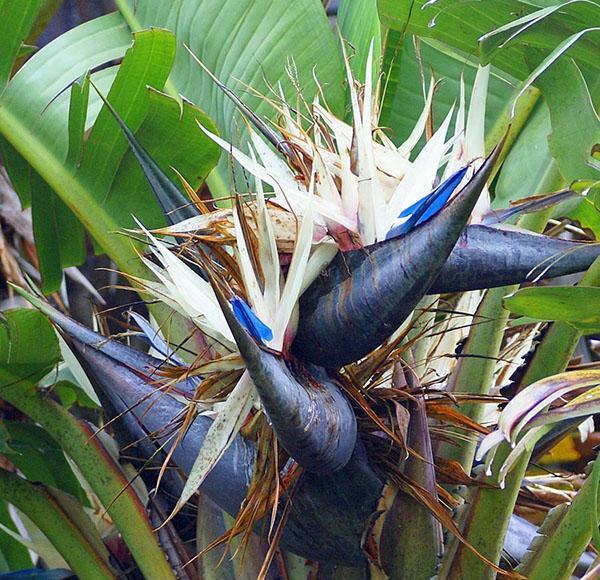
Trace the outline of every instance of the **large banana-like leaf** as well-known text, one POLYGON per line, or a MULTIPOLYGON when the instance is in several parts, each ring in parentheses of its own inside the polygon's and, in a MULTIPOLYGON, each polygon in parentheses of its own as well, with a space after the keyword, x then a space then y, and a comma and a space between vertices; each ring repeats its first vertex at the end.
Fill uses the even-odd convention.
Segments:
POLYGON ((547 188, 555 182, 558 171, 549 149, 547 140, 551 130, 550 118, 547 106, 540 100, 535 107, 517 140, 508 154, 496 184, 494 204, 494 208, 501 208, 508 207, 511 202, 538 193, 546 193, 552 190, 547 188))
MULTIPOLYGON (((63 95, 63 99, 57 99, 69 85, 89 71, 122 57, 131 41, 131 36, 125 24, 118 15, 109 15, 87 23, 64 34, 33 56, 12 80, 1 96, 0 101, 3 116, 10 114, 18 119, 24 130, 29 130, 43 145, 46 151, 62 161, 68 151, 68 94, 63 95)), ((22 161, 4 153, 6 167, 24 204, 29 205, 31 199, 30 170, 23 171, 22 161)), ((96 118, 91 110, 89 117, 96 118)))
MULTIPOLYGON (((412 36, 407 36, 401 43, 399 47, 391 42, 395 31, 391 30, 387 33, 386 56, 383 73, 390 77, 384 82, 385 92, 382 108, 382 124, 391 128, 393 141, 400 142, 409 135, 423 108, 425 102, 423 82, 412 36), (399 61, 398 66, 390 70, 391 62, 394 58, 399 61)), ((433 110, 434 120, 437 126, 446 116, 453 104, 458 104, 462 76, 467 97, 471 94, 476 73, 476 62, 459 52, 447 50, 441 43, 435 46, 420 42, 420 55, 424 74, 434 73, 436 78, 443 80, 435 95, 433 110)), ((487 94, 486 113, 486 126, 489 131, 499 118, 510 99, 514 89, 508 81, 493 72, 490 77, 487 94)))
MULTIPOLYGON (((555 9, 547 2, 540 3, 522 0, 489 0, 457 2, 450 0, 398 2, 394 0, 379 0, 380 17, 385 25, 395 29, 440 41, 467 54, 471 54, 478 49, 478 40, 486 35, 481 44, 480 53, 484 62, 492 61, 499 68, 519 79, 525 79, 533 66, 539 63, 545 54, 553 50, 566 38, 598 22, 600 7, 595 1, 581 0, 566 2, 555 2, 555 9), (541 49, 542 54, 532 55, 528 47, 541 49), (519 14, 524 20, 516 19, 519 14)), ((597 71, 600 67, 596 56, 599 49, 598 36, 588 35, 572 47, 572 54, 586 66, 597 71)))
POLYGON ((341 0, 337 16, 337 22, 341 36, 349 46, 346 50, 351 58, 350 63, 354 78, 364 80, 367 60, 371 43, 373 43, 374 85, 378 80, 379 66, 381 51, 381 29, 377 7, 377 0, 341 0))
MULTIPOLYGON (((240 140, 245 132, 244 124, 240 117, 235 115, 235 106, 221 91, 186 51, 185 45, 224 83, 260 116, 272 117, 275 111, 268 103, 256 96, 255 91, 272 98, 278 98, 279 83, 290 102, 296 103, 295 85, 301 89, 304 99, 310 104, 317 91, 316 78, 323 88, 327 104, 337 115, 341 115, 344 105, 343 70, 334 34, 329 28, 327 18, 321 2, 316 0, 176 0, 169 2, 159 0, 120 0, 116 3, 134 30, 150 26, 160 26, 173 31, 177 37, 179 49, 171 77, 174 89, 208 112, 227 139, 240 140)), ((226 180, 230 170, 225 158, 220 169, 221 176, 226 180)))
MULTIPOLYGON (((574 61, 566 57, 562 57, 549 68, 539 79, 537 83, 542 91, 550 112, 552 131, 548 139, 551 152, 563 177, 569 182, 579 179, 597 180, 600 176, 597 170, 591 167, 588 163, 594 149, 600 142, 600 120, 594 106, 593 98, 598 98, 600 89, 600 73, 592 77, 589 84, 574 61)), ((598 13, 598 21, 600 24, 600 7, 598 13)))
POLYGON ((39 52, 16 74, 0 97, 0 129, 4 161, 24 205, 33 202, 34 227, 45 291, 53 291, 59 286, 61 267, 81 263, 85 257, 82 233, 73 212, 86 227, 100 247, 109 253, 122 270, 135 274, 140 272, 131 243, 115 232, 121 228, 133 225, 132 214, 150 227, 162 224, 163 217, 144 176, 132 154, 120 129, 95 92, 88 89, 85 73, 125 56, 121 66, 105 68, 92 75, 94 85, 109 98, 122 117, 139 136, 140 141, 166 171, 175 177, 174 166, 195 188, 214 166, 219 154, 216 147, 197 127, 197 121, 215 130, 207 116, 190 102, 178 103, 171 98, 148 90, 148 85, 161 89, 167 79, 175 54, 175 42, 171 33, 158 29, 140 32, 130 49, 131 33, 120 15, 116 13, 87 23, 63 35, 39 52), (91 128, 89 136, 85 141, 82 132, 91 128))
MULTIPOLYGON (((378 0, 382 21, 387 26, 416 34, 443 51, 448 61, 466 51, 463 62, 479 60, 472 54, 477 51, 482 62, 488 62, 525 81, 517 90, 492 78, 488 96, 487 129, 499 115, 508 122, 512 112, 511 104, 533 83, 541 90, 545 103, 540 100, 516 141, 500 173, 495 192, 495 207, 502 207, 511 201, 530 196, 536 191, 546 193, 557 187, 583 179, 591 185, 598 177, 590 162, 592 153, 600 138, 600 120, 594 108, 600 86, 600 74, 592 56, 598 49, 598 32, 594 27, 600 20, 600 4, 592 0, 574 0, 553 4, 512 0, 452 3, 441 0, 434 2, 393 3, 386 0, 378 0), (507 110, 501 114, 503 104, 507 110)), ((389 81, 387 101, 383 105, 388 125, 403 133, 403 117, 407 110, 406 103, 422 101, 422 95, 409 88, 418 86, 416 67, 412 82, 405 82, 415 58, 405 59, 406 49, 401 54, 400 75, 395 69, 389 81)), ((556 208, 556 216, 569 216, 597 233, 600 228, 593 200, 573 200, 556 208)), ((531 88, 529 96, 518 104, 535 103, 536 89, 531 88)), ((448 108, 441 90, 436 96, 437 107, 448 108)), ((431 48, 421 43, 422 57, 426 64, 431 48)), ((450 62, 437 70, 448 71, 450 62)), ((392 28, 388 34, 401 34, 392 28)), ((407 37, 404 48, 413 40, 407 37)))

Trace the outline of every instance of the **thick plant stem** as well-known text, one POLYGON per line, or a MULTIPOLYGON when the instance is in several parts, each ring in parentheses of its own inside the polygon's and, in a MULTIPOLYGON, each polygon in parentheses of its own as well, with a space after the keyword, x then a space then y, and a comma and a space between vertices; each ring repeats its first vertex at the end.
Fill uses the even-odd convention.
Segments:
POLYGON ((61 446, 65 452, 77 465, 79 469, 105 507, 127 544, 142 573, 148 578, 175 578, 174 574, 158 544, 146 515, 145 507, 131 486, 118 465, 101 444, 90 427, 74 418, 66 409, 48 399, 33 385, 23 382, 4 386, 0 392, 2 398, 41 425, 61 446))
MULTIPOLYGON (((568 578, 573 574, 580 556, 586 549, 592 539, 594 520, 591 513, 597 505, 598 486, 597 475, 599 465, 595 465, 592 475, 589 476, 564 515, 533 557, 525 566, 520 566, 518 570, 525 574, 529 580, 545 580, 549 578, 568 578)), ((596 517, 596 522, 600 516, 597 512, 596 517)))
MULTIPOLYGON (((472 319, 472 327, 460 358, 450 379, 449 390, 453 393, 488 394, 492 386, 494 371, 509 313, 502 308, 502 299, 518 286, 510 286, 491 289, 487 291, 472 319)), ((438 448, 438 454, 446 459, 458 461, 468 474, 471 470, 477 444, 475 438, 469 438, 450 443, 442 443, 438 448)), ((466 403, 460 406, 460 412, 479 423, 484 413, 484 405, 466 403)))
POLYGON ((13 473, 0 468, 0 496, 28 516, 44 534, 78 576, 95 580, 112 579, 117 577, 108 562, 108 552, 97 534, 93 525, 78 503, 68 500, 65 494, 68 507, 61 504, 60 498, 61 492, 39 485, 33 484, 13 473))
MULTIPOLYGON (((525 453, 515 465, 512 471, 505 480, 503 489, 478 488, 470 498, 464 523, 463 532, 469 542, 481 553, 496 563, 499 560, 505 534, 529 460, 529 454, 525 453)), ((521 389, 542 378, 564 371, 582 334, 567 323, 556 322, 541 342, 520 384, 521 389)), ((492 579, 496 573, 461 545, 457 549, 448 578, 492 579)), ((598 258, 583 277, 581 285, 600 286, 600 260, 598 258)), ((498 451, 491 471, 496 474, 510 451, 510 447, 506 442, 498 451)), ((483 478, 486 483, 497 484, 496 479, 492 476, 483 478)))

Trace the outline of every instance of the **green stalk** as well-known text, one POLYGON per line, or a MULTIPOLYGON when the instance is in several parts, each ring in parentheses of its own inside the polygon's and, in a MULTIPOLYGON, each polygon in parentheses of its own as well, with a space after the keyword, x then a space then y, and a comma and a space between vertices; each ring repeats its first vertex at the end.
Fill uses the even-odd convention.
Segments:
MULTIPOLYGON (((516 290, 516 285, 488 290, 480 303, 472 321, 473 325, 463 351, 464 357, 459 360, 450 381, 449 390, 455 393, 489 394, 493 381, 493 373, 500 350, 505 329, 509 314, 502 306, 503 297, 516 290)), ((493 171, 495 175, 527 121, 540 96, 540 91, 531 86, 518 101, 514 116, 511 116, 511 102, 507 105, 486 139, 486 150, 491 150, 508 131, 507 139, 500 158, 493 171)), ((468 474, 471 470, 477 443, 474 439, 462 439, 453 443, 441 443, 437 449, 438 454, 448 459, 458 461, 468 474)), ((520 226, 531 231, 542 232, 550 213, 546 211, 524 216, 520 221, 520 226)), ((543 192, 555 185, 561 178, 554 163, 538 186, 537 192, 543 192)), ((466 404, 461 406, 460 412, 480 423, 484 410, 482 405, 466 404)))
POLYGON ((146 515, 145 507, 116 462, 108 453, 88 425, 75 419, 66 409, 48 399, 30 383, 22 381, 4 386, 0 392, 0 397, 9 403, 38 423, 59 443, 65 452, 77 465, 79 469, 107 510, 122 536, 141 571, 146 578, 170 579, 175 577, 157 541, 146 515))
POLYGON ((0 496, 28 516, 50 541, 72 569, 79 577, 94 580, 100 580, 118 578, 108 563, 108 552, 88 517, 79 504, 74 501, 67 501, 68 505, 60 501, 58 489, 54 493, 48 488, 39 484, 33 484, 13 473, 0 468, 0 496))
POLYGON ((511 116, 512 106, 512 99, 506 105, 503 111, 486 137, 485 144, 486 154, 492 151, 495 146, 503 137, 508 132, 504 148, 497 164, 490 178, 490 183, 495 176, 526 123, 536 104, 541 94, 537 88, 531 86, 524 93, 518 101, 513 116, 511 116))
POLYGON ((128 25, 131 30, 135 32, 141 29, 141 25, 137 19, 135 15, 134 11, 127 0, 114 0, 114 3, 128 25))
POLYGON ((558 523, 550 532, 531 559, 524 566, 520 566, 518 570, 526 575, 529 580, 544 580, 548 578, 569 578, 572 574, 582 553, 585 551, 591 540, 594 532, 593 528, 599 517, 597 506, 598 492, 598 479, 600 462, 597 458, 591 475, 587 479, 558 523))
MULTIPOLYGON (((449 390, 454 393, 489 394, 493 384, 493 374, 500 351, 509 313, 502 305, 503 298, 518 289, 518 285, 489 289, 481 301, 472 322, 473 324, 463 351, 464 358, 459 359, 449 385, 449 390)), ((462 439, 456 442, 440 444, 438 454, 448 459, 458 461, 468 474, 471 470, 477 445, 476 439, 462 439)), ((551 210, 524 216, 520 221, 520 226, 535 232, 543 231, 551 210)), ((475 421, 479 422, 483 419, 484 407, 480 404, 464 403, 460 408, 461 412, 475 421)))
MULTIPOLYGON (((493 381, 493 375, 509 313, 501 307, 504 296, 515 290, 519 286, 508 286, 487 290, 472 320, 473 324, 463 350, 463 357, 458 360, 449 384, 449 389, 452 393, 489 394, 493 381)), ((458 461, 468 474, 471 470, 477 444, 474 438, 464 439, 460 438, 450 443, 442 443, 438 448, 438 454, 446 459, 458 461)), ((460 406, 460 412, 478 422, 483 418, 484 405, 465 403, 460 406)))
MULTIPOLYGON (((499 355, 505 328, 509 314, 502 306, 503 297, 516 290, 517 286, 489 289, 480 303, 473 319, 473 324, 463 351, 464 357, 460 359, 450 381, 449 390, 455 393, 489 394, 492 385, 494 368, 499 355)), ((511 116, 512 103, 508 103, 486 139, 486 150, 490 151, 501 139, 508 132, 504 148, 490 180, 494 177, 526 123, 540 96, 540 91, 531 86, 518 101, 514 116, 511 116)), ((440 444, 436 453, 446 458, 458 461, 468 474, 471 470, 477 443, 474 439, 462 439, 456 442, 440 444)), ((520 226, 531 231, 542 232, 549 216, 549 211, 524 216, 520 221, 520 226)), ((484 411, 482 405, 467 404, 461 405, 461 412, 479 423, 484 411)), ((538 186, 538 192, 543 192, 561 178, 555 167, 549 169, 544 179, 538 186)))
MULTIPOLYGON (((513 511, 521 484, 531 456, 525 453, 507 477, 503 489, 491 489, 477 488, 469 499, 469 505, 464 522, 463 532, 469 542, 481 553, 494 562, 498 562, 509 521, 513 511)), ((559 373, 565 370, 581 335, 579 331, 567 323, 556 321, 540 343, 521 382, 521 390, 539 379, 559 373)), ((492 579, 496 574, 462 545, 457 547, 449 575, 450 578, 458 578, 457 574, 463 573, 463 579, 492 579)), ((583 277, 581 285, 600 286, 600 259, 597 259, 583 277)), ((498 451, 492 467, 493 473, 498 473, 499 469, 511 450, 509 443, 504 443, 498 451)), ((492 476, 483 478, 486 483, 497 484, 496 479, 492 476)))
MULTIPOLYGON (((413 370, 421 380, 427 369, 427 357, 432 341, 428 334, 433 326, 435 321, 436 313, 436 307, 439 297, 437 294, 432 296, 425 296, 418 304, 413 314, 413 320, 411 324, 411 328, 408 334, 408 340, 415 340, 414 344, 411 349, 413 365, 413 370)), ((406 362, 410 364, 410 359, 406 362)))

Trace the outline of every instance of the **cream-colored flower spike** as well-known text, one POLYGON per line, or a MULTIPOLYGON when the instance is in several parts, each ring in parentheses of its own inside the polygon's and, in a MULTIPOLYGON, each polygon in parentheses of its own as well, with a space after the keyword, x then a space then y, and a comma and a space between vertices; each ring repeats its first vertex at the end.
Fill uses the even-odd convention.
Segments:
MULTIPOLYGON (((433 101, 434 81, 430 83, 423 110, 413 130, 403 143, 396 147, 378 127, 378 97, 372 85, 373 51, 372 45, 367 60, 365 85, 359 85, 352 75, 350 67, 346 65, 352 113, 352 125, 337 118, 316 98, 309 110, 310 131, 304 128, 281 92, 281 103, 270 102, 279 114, 281 135, 296 154, 295 161, 270 147, 259 134, 249 127, 249 155, 202 127, 204 132, 225 150, 250 174, 273 189, 272 203, 297 216, 303 216, 310 201, 315 213, 314 242, 322 241, 327 233, 343 251, 369 245, 386 239, 392 230, 411 219, 410 208, 415 207, 435 189, 440 179, 447 179, 466 166, 472 166, 464 175, 461 183, 466 183, 483 158, 485 99, 490 67, 480 67, 477 73, 467 113, 465 104, 464 83, 462 83, 458 111, 453 106, 441 124, 417 155, 413 155, 414 149, 423 137, 433 101), (308 191, 311 172, 315 175, 314 192, 308 191)), ((489 208, 489 196, 484 195, 473 215, 477 222, 489 208)), ((190 221, 190 227, 208 218, 190 221)))

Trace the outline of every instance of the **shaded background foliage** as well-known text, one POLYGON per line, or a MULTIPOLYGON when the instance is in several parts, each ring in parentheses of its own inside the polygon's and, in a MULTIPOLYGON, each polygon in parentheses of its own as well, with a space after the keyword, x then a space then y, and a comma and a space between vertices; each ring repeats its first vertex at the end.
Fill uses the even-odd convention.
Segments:
MULTIPOLYGON (((477 39, 493 28, 544 7, 551 3, 504 0, 492 3, 468 3, 436 2, 436 26, 429 26, 432 17, 424 2, 396 2, 392 0, 343 2, 328 4, 330 22, 338 11, 338 23, 356 51, 352 64, 360 79, 372 30, 378 41, 375 51, 382 55, 384 71, 390 69, 390 84, 383 105, 382 124, 389 127, 391 136, 399 140, 407 135, 423 105, 423 89, 430 71, 445 78, 436 95, 432 121, 437 125, 448 111, 459 89, 461 75, 470 93, 478 61, 477 39)), ((494 183, 495 209, 503 209, 522 197, 554 191, 566 186, 587 189, 598 173, 587 161, 598 139, 598 123, 593 108, 600 100, 598 65, 598 36, 588 35, 525 90, 513 128, 510 152, 494 183)), ((107 240, 84 240, 84 231, 74 214, 76 203, 63 201, 28 165, 5 144, 4 153, 15 187, 25 201, 28 194, 33 196, 34 229, 44 290, 52 293, 61 287, 63 267, 83 264, 82 273, 101 293, 110 309, 138 299, 134 293, 126 296, 112 288, 119 281, 114 274, 98 271, 98 266, 114 266, 106 257, 93 255, 107 240), (49 198, 59 223, 71 236, 59 240, 55 226, 38 217, 36 228, 36 206, 46 212, 49 198), (32 181, 19 178, 27 174, 32 181)), ((570 3, 567 8, 524 33, 507 48, 497 51, 493 39, 481 48, 484 59, 494 57, 488 96, 487 123, 489 138, 486 144, 488 151, 507 126, 511 101, 525 79, 562 42, 584 26, 593 26, 593 8, 582 3, 570 3)), ((131 92, 145 95, 145 84, 153 84, 167 93, 183 92, 210 114, 224 135, 241 142, 244 128, 237 122, 233 105, 224 99, 198 68, 190 69, 189 58, 180 48, 175 58, 168 38, 140 33, 121 76, 124 94, 110 94, 111 100, 123 108, 131 92), (158 47, 165 52, 162 71, 127 84, 126 72, 137 71, 134 59, 144 60, 144 43, 148 52, 158 47), (172 57, 176 62, 170 81, 166 81, 172 57)), ((263 70, 252 65, 256 54, 243 43, 235 47, 235 55, 223 60, 220 50, 229 47, 231 31, 226 29, 218 42, 202 44, 210 36, 201 25, 189 32, 170 12, 168 2, 138 2, 138 12, 127 22, 132 29, 166 25, 177 30, 180 40, 198 43, 190 47, 224 80, 241 77, 250 83, 261 83, 263 70)), ((502 299, 509 289, 488 292, 484 306, 492 319, 497 316, 500 322, 478 339, 463 344, 464 353, 473 358, 462 358, 457 382, 459 391, 488 388, 493 368, 484 366, 481 359, 498 357, 507 312, 502 310, 502 299)), ((57 475, 66 473, 56 444, 36 428, 24 437, 17 422, 8 424, 3 439, 29 445, 20 456, 12 445, 7 453, 16 463, 39 468, 32 477, 86 499, 81 490, 68 475, 62 480, 57 475), (39 457, 51 458, 47 464, 39 457)), ((524 377, 516 377, 521 387, 548 373, 561 372, 571 359, 570 345, 578 348, 585 363, 599 359, 593 341, 581 338, 581 329, 570 324, 582 314, 577 310, 570 320, 562 319, 544 336, 543 362, 534 361, 524 377), (552 344, 553 332, 562 336, 552 344)), ((600 232, 593 187, 586 199, 577 198, 538 217, 540 223, 528 225, 543 231, 547 219, 560 218, 550 224, 553 229, 570 228, 576 237, 585 235, 571 224, 578 224, 597 237, 600 232)), ((505 510, 513 510, 507 494, 518 491, 525 464, 503 494, 477 490, 477 500, 482 498, 478 521, 480 529, 469 530, 469 539, 486 555, 501 547, 497 538, 489 538, 489 520, 484 511, 497 514, 500 522, 505 510)), ((78 2, 65 1, 39 39, 40 46, 64 31, 114 8, 110 2, 78 2)), ((328 36, 322 53, 331 57, 322 65, 324 78, 333 79, 329 105, 341 115, 344 110, 341 63, 331 56, 337 54, 334 38, 328 36)), ((77 441, 84 442, 86 435, 82 428, 62 413, 58 405, 49 405, 55 416, 50 420, 34 394, 26 401, 25 412, 50 431, 53 420, 60 423, 77 441)), ((271 80, 286 77, 278 59, 286 50, 286 34, 282 32, 273 42, 279 50, 260 44, 253 35, 267 35, 270 23, 245 32, 251 47, 274 52, 267 71, 271 80)), ((89 291, 76 276, 68 279, 61 298, 69 300, 72 313, 81 320, 90 320, 92 310, 89 291)), ((77 416, 96 417, 94 407, 68 377, 54 389, 61 402, 76 407, 77 416)), ((101 204, 117 226, 128 225, 129 216, 119 216, 115 208, 125 190, 111 172, 118 169, 114 166, 104 174, 104 190, 91 192, 99 198, 116 190, 115 205, 101 204)), ((144 184, 142 173, 122 139, 115 138, 115 149, 121 153, 113 159, 125 181, 132 179, 144 184)), ((130 41, 130 33, 121 18, 106 19, 100 29, 114 34, 114 64, 118 62, 130 41)), ((226 156, 222 156, 216 173, 207 180, 212 194, 223 194, 234 179, 226 156)), ((536 318, 552 321, 558 298, 546 295, 533 299, 536 318)), ((491 573, 482 563, 459 547, 456 560, 477 578, 491 573)), ((141 115, 133 113, 126 121, 136 123, 140 140, 156 144, 158 139, 141 115)), ((100 569, 106 559, 92 531, 83 532, 85 552, 98 559, 100 569)), ((533 315, 525 293, 516 295, 504 304, 520 314, 533 315)), ((592 438, 587 447, 580 446, 567 457, 579 467, 594 455, 589 448, 596 439, 592 438)), ((93 78, 106 94, 117 68, 101 68, 93 78)), ((149 96, 156 120, 163 106, 175 111, 174 103, 156 93, 149 96)), ((26 314, 20 324, 31 325, 40 345, 47 330, 42 322, 26 314)), ((463 446, 455 454, 469 472, 474 449, 463 446)), ((52 111, 74 106, 73 94, 64 93, 54 102, 52 111)), ((58 360, 55 344, 48 340, 49 359, 39 362, 44 371, 58 360)), ((14 545, 8 557, 21 566, 28 562, 25 551, 14 545)), ((275 19, 293 27, 285 18, 287 4, 273 1, 275 19)), ((316 3, 303 3, 321 29, 326 30, 316 3)), ((124 323, 116 310, 108 318, 112 332, 124 329, 124 323)), ((262 113, 268 108, 238 85, 237 89, 262 113)), ((582 495, 577 510, 590 510, 592 491, 582 495)), ((101 104, 92 91, 90 98, 92 114, 97 115, 101 104)), ((83 222, 93 234, 102 231, 89 216, 83 222)), ((166 565, 150 546, 148 560, 162 566, 166 565)), ((161 220, 156 206, 143 208, 151 219, 161 220)), ((132 514, 126 510, 110 513, 118 523, 132 514)), ((216 8, 235 11, 242 3, 226 2, 216 8)), ((309 67, 302 67, 303 85, 312 83, 309 67)), ((11 524, 5 504, 1 504, 0 519, 11 524)), ((131 253, 117 265, 121 270, 131 266, 131 253)), ((70 505, 73 521, 82 521, 78 509, 70 505)), ((102 150, 86 162, 96 171, 93 159, 102 159, 102 150)), ((159 160, 165 169, 173 162, 173 156, 159 160)), ((586 279, 590 286, 598 282, 593 271, 586 279)), ((26 242, 35 257, 31 231, 26 242)), ((92 469, 82 456, 80 470, 92 469)), ((104 132, 111 137, 110 122, 105 120, 104 132)), ((5 228, 9 237, 15 228, 13 222, 5 228)), ((199 113, 189 108, 188 122, 199 113)), ((131 526, 120 531, 131 539, 131 526)), ((193 175, 198 186, 204 175, 193 175)), ((85 92, 85 80, 81 78, 78 85, 85 92)), ((539 565, 537 572, 542 578, 545 568, 539 565)), ((94 47, 82 39, 91 54, 94 47)), ((126 14, 128 3, 119 3, 126 14)), ((114 258, 117 247, 108 248, 114 258)), ((84 62, 80 74, 90 67, 84 62)), ((295 38, 305 34, 300 27, 295 38)), ((181 131, 190 126, 184 121, 181 131)))

